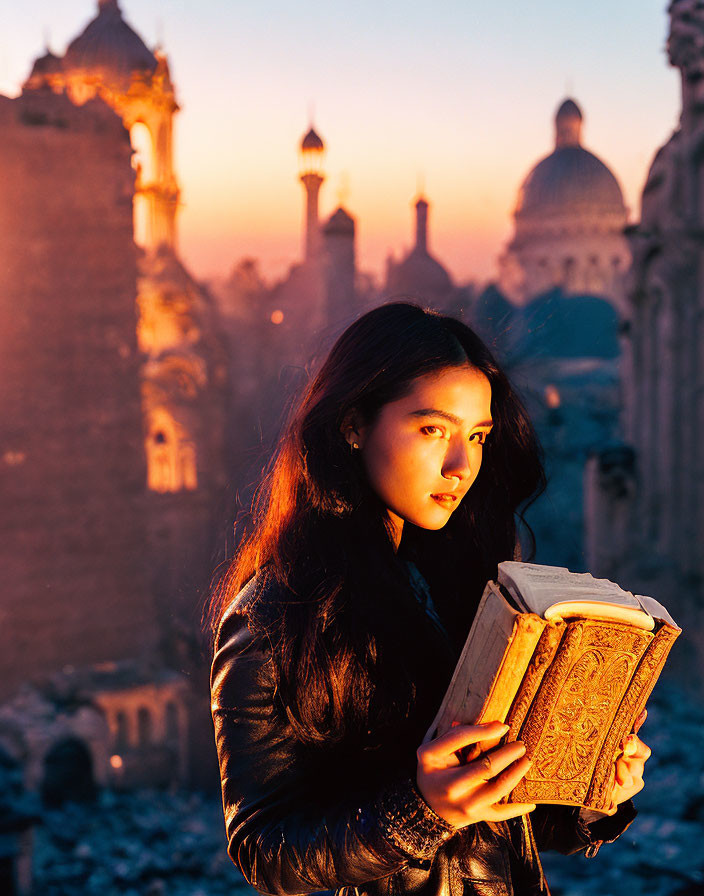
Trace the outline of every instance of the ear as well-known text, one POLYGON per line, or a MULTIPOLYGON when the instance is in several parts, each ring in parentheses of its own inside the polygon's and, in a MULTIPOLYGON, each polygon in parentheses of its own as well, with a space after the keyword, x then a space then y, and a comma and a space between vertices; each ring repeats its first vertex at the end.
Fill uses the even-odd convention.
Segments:
POLYGON ((340 429, 341 434, 347 443, 352 447, 356 444, 360 448, 362 447, 366 428, 361 422, 360 416, 355 409, 351 409, 344 416, 340 429))

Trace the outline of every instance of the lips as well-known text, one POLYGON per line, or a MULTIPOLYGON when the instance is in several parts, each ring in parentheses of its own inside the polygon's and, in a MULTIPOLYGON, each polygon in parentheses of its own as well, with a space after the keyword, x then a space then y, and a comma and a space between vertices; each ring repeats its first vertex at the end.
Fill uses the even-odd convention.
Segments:
POLYGON ((441 503, 448 506, 454 504, 457 500, 457 495, 453 494, 443 493, 445 494, 432 494, 431 496, 436 502, 441 503))

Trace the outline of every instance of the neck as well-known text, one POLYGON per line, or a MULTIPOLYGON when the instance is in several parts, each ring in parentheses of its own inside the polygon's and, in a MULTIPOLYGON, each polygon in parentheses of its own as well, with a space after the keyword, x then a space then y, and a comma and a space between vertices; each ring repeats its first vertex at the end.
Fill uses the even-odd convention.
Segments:
POLYGON ((389 519, 393 527, 393 537, 394 551, 397 552, 401 541, 403 530, 404 520, 388 509, 387 514, 389 519))

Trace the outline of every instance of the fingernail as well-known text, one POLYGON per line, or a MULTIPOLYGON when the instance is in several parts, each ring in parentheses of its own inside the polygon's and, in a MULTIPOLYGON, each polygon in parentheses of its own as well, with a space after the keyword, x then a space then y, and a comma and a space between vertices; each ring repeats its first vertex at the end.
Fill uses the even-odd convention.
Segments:
POLYGON ((500 730, 504 733, 508 731, 509 729, 509 725, 505 724, 502 724, 500 730))

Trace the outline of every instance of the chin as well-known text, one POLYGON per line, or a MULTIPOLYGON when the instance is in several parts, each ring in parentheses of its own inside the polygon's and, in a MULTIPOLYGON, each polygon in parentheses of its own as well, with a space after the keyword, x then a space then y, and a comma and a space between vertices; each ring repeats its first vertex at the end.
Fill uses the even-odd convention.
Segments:
POLYGON ((407 520, 419 528, 432 531, 440 530, 446 525, 449 520, 449 516, 443 520, 407 520))

